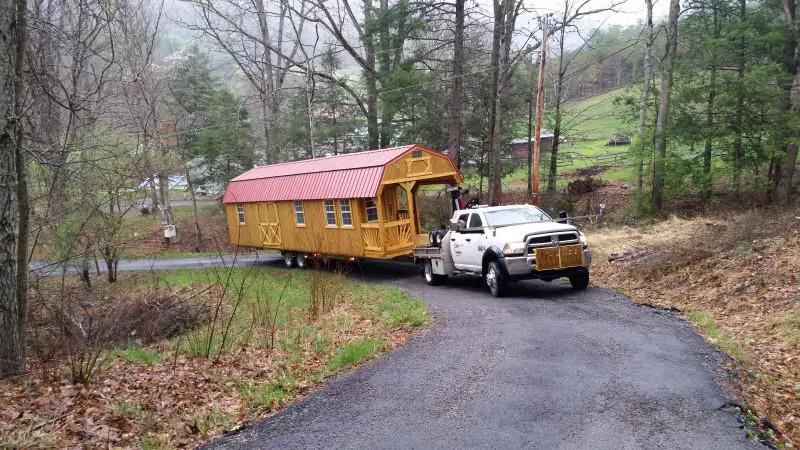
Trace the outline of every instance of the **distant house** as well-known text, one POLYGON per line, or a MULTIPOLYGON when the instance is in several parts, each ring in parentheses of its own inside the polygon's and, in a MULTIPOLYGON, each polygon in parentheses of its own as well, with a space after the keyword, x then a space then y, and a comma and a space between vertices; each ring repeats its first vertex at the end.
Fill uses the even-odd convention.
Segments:
MULTIPOLYGON (((511 158, 515 160, 524 159, 526 160, 528 156, 528 145, 529 141, 527 137, 515 138, 507 144, 510 151, 511 158)), ((554 136, 552 132, 543 130, 541 137, 541 152, 550 152, 552 149, 554 136)))

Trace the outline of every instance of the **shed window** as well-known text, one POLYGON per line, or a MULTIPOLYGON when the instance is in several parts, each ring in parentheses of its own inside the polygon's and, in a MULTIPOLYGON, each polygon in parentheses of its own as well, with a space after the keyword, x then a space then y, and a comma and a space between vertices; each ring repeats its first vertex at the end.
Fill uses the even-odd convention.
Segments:
POLYGON ((365 209, 367 220, 367 222, 374 222, 378 221, 378 211, 376 202, 374 198, 369 198, 364 201, 365 209))
POLYGON ((302 201, 295 201, 294 203, 294 207, 296 222, 297 225, 305 225, 305 223, 303 205, 302 201))
POLYGON ((244 225, 245 223, 245 214, 243 204, 239 203, 237 205, 236 204, 238 220, 240 225, 244 225))
POLYGON ((422 150, 418 150, 418 149, 412 151, 412 157, 415 158, 419 158, 423 156, 422 154, 422 150))
POLYGON ((352 226, 353 224, 352 219, 352 215, 350 203, 349 199, 340 199, 340 208, 341 220, 342 226, 352 226))
POLYGON ((336 226, 337 223, 336 220, 335 204, 333 200, 325 200, 324 203, 326 222, 326 226, 336 226))

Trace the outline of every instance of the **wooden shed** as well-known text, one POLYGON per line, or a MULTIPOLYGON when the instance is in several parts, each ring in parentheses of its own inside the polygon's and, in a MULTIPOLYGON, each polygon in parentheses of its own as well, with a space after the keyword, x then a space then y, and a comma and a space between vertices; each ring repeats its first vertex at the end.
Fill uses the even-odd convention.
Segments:
POLYGON ((456 185, 462 183, 461 175, 450 158, 432 149, 417 144, 405 146, 273 165, 256 167, 231 180, 223 198, 231 242, 242 246, 274 249, 301 254, 321 254, 334 256, 388 259, 410 254, 417 242, 427 242, 427 231, 421 230, 416 199, 417 190, 424 184, 439 184, 456 185))

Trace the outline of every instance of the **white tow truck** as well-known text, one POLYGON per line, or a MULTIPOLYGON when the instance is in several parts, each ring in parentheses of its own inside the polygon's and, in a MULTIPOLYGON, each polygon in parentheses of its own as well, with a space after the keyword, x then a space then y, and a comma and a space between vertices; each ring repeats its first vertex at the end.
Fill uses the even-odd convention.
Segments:
POLYGON ((501 297, 506 293, 509 282, 525 279, 540 279, 546 281, 567 277, 574 289, 585 289, 589 283, 589 270, 591 255, 586 236, 574 226, 555 221, 537 207, 529 205, 510 205, 456 210, 450 222, 450 228, 431 233, 430 245, 415 247, 414 260, 423 266, 423 276, 428 285, 437 285, 456 275, 482 276, 493 297, 501 297))

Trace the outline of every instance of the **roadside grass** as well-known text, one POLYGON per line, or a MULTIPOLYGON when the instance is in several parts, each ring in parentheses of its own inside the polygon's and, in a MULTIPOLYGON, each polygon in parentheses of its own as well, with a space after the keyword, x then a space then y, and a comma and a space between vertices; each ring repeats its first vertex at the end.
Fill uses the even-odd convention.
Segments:
POLYGON ((739 361, 743 361, 748 357, 743 349, 737 344, 734 341, 728 333, 718 328, 714 321, 711 313, 707 311, 693 311, 689 313, 689 317, 693 323, 697 326, 708 339, 708 340, 739 361))
POLYGON ((150 348, 137 346, 138 345, 132 345, 117 351, 117 355, 121 358, 130 363, 139 364, 149 366, 151 366, 161 361, 163 357, 155 350, 150 348))
POLYGON ((379 353, 385 344, 384 340, 371 338, 362 338, 348 343, 338 350, 338 351, 329 361, 327 368, 331 373, 335 373, 343 369, 359 364, 364 361, 379 353))
POLYGON ((10 411, 26 411, 24 420, 18 421, 0 413, 0 436, 4 441, 35 446, 49 442, 56 447, 105 446, 108 441, 119 447, 168 448, 197 445, 215 435, 254 420, 279 409, 320 386, 326 378, 349 369, 402 344, 413 329, 430 321, 422 301, 396 288, 356 282, 339 273, 281 269, 254 265, 249 267, 162 271, 145 274, 125 273, 117 284, 105 286, 104 301, 111 302, 124 293, 135 297, 149 288, 169 292, 205 292, 189 301, 201 303, 207 312, 206 322, 169 339, 142 346, 132 345, 107 350, 106 363, 86 386, 60 379, 16 379, 0 381, 0 390, 11 394, 3 398, 10 411), (68 413, 57 421, 52 414, 63 414, 68 413), (36 434, 24 431, 35 428, 36 434))

